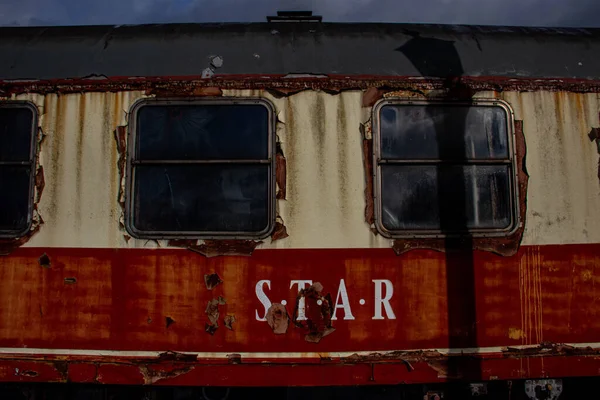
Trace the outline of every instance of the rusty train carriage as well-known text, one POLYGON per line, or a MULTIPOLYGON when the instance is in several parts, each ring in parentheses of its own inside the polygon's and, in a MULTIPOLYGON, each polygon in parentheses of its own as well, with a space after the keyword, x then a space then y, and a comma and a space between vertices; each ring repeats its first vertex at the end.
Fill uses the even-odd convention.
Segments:
POLYGON ((0 265, 0 381, 246 386, 383 384, 551 378, 597 375, 600 370, 597 273, 600 236, 598 148, 591 140, 599 127, 600 31, 571 30, 279 22, 261 24, 179 25, 129 27, 1 28, 0 104, 32 104, 37 110, 36 163, 32 178, 31 226, 26 234, 2 239, 0 265), (264 100, 272 109, 273 146, 266 161, 271 167, 271 226, 264 236, 201 237, 193 234, 135 238, 128 232, 132 167, 135 105, 159 99, 206 101, 264 100), (437 234, 381 235, 376 227, 380 206, 377 109, 399 99, 415 104, 433 100, 474 106, 484 101, 505 105, 509 143, 515 228, 497 235, 451 234, 442 227, 437 234))

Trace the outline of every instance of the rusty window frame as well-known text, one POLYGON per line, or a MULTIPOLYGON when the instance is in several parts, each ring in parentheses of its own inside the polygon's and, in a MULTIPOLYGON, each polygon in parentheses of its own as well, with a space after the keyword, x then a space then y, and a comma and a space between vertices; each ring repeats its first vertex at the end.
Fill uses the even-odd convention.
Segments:
POLYGON ((29 109, 32 113, 32 121, 30 133, 30 139, 29 158, 25 161, 4 161, 0 160, 0 167, 5 166, 28 166, 30 170, 28 202, 27 223, 24 229, 20 230, 0 230, 0 238, 7 239, 12 239, 19 238, 27 234, 31 229, 33 222, 33 215, 35 188, 36 162, 37 139, 38 119, 38 110, 36 105, 30 101, 0 101, 0 108, 6 109, 7 108, 20 109, 24 108, 29 109))
POLYGON ((271 102, 263 98, 237 97, 233 98, 223 97, 218 99, 194 98, 143 98, 134 103, 130 110, 130 122, 128 128, 127 159, 125 189, 125 199, 124 222, 125 228, 132 237, 142 239, 263 239, 269 236, 275 227, 276 215, 276 194, 275 139, 276 117, 275 108, 271 102), (256 164, 268 164, 267 201, 268 223, 266 228, 261 231, 253 232, 234 231, 230 232, 218 231, 143 231, 136 228, 134 224, 134 215, 135 199, 133 187, 134 183, 134 172, 138 150, 137 131, 137 116, 140 109, 147 105, 175 106, 180 105, 245 105, 248 104, 260 105, 266 108, 268 115, 268 140, 267 159, 253 160, 153 160, 173 165, 196 164, 256 164))
MULTIPOLYGON (((468 235, 472 237, 504 237, 512 235, 519 229, 520 219, 518 184, 518 167, 517 162, 514 112, 508 103, 499 99, 488 99, 484 98, 467 101, 453 101, 446 99, 433 99, 421 100, 391 97, 382 99, 375 103, 372 110, 373 132, 373 174, 374 186, 373 190, 374 204, 374 226, 383 237, 396 239, 421 238, 441 238, 449 236, 455 236, 468 235), (438 105, 499 107, 505 112, 506 116, 508 155, 508 159, 489 161, 481 160, 466 162, 457 162, 456 165, 476 165, 505 164, 510 166, 508 177, 510 181, 509 186, 510 214, 511 222, 508 227, 487 229, 477 228, 454 232, 444 232, 440 229, 430 230, 389 230, 382 223, 382 166, 390 162, 381 158, 381 142, 380 121, 381 109, 387 105, 438 105)), ((441 160, 414 160, 397 161, 405 165, 415 165, 420 164, 441 165, 441 160)))

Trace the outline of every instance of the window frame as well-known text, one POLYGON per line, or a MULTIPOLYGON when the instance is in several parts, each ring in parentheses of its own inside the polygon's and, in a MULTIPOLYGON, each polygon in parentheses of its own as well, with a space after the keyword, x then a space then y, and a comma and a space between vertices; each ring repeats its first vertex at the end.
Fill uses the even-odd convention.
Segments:
POLYGON ((124 224, 127 231, 131 236, 137 239, 235 239, 258 240, 267 238, 275 228, 276 212, 276 165, 275 160, 276 138, 276 120, 277 116, 274 105, 268 100, 263 98, 243 97, 235 97, 205 98, 191 97, 193 98, 143 98, 137 101, 131 106, 129 114, 125 192, 124 224), (234 231, 225 233, 224 231, 179 231, 148 231, 136 229, 134 222, 135 208, 134 173, 136 158, 139 152, 138 141, 137 123, 139 110, 146 106, 211 105, 248 105, 246 104, 260 105, 266 108, 268 113, 268 158, 264 160, 173 160, 166 159, 151 161, 149 163, 160 161, 174 165, 193 164, 267 164, 269 168, 267 185, 268 189, 268 224, 264 230, 257 232, 250 232, 234 231))
MULTIPOLYGON (((453 237, 459 236, 482 237, 505 237, 510 236, 517 232, 521 225, 520 216, 519 186, 518 179, 519 168, 517 162, 514 113, 511 107, 506 101, 498 99, 480 98, 467 101, 463 100, 433 99, 418 99, 389 97, 380 100, 373 106, 372 117, 373 157, 373 172, 374 224, 379 234, 387 238, 396 239, 419 239, 453 237), (440 229, 432 230, 389 230, 383 225, 382 216, 382 165, 393 163, 381 159, 381 142, 380 121, 381 109, 388 105, 408 105, 412 106, 435 105, 500 107, 506 114, 508 153, 508 160, 474 160, 470 162, 458 161, 454 165, 467 165, 504 164, 510 166, 509 181, 510 214, 511 222, 508 227, 487 229, 481 228, 475 228, 452 232, 444 232, 440 229)), ((441 159, 422 160, 416 159, 398 160, 397 164, 413 165, 425 163, 437 166, 442 164, 441 159)))
POLYGON ((35 178, 36 174, 38 127, 38 122, 39 118, 37 106, 32 101, 6 100, 0 101, 0 108, 26 108, 32 111, 32 124, 30 134, 30 138, 29 161, 0 161, 0 166, 29 166, 31 171, 30 176, 28 202, 27 226, 22 230, 0 230, 0 239, 17 239, 26 235, 31 229, 33 225, 33 216, 35 192, 35 178))

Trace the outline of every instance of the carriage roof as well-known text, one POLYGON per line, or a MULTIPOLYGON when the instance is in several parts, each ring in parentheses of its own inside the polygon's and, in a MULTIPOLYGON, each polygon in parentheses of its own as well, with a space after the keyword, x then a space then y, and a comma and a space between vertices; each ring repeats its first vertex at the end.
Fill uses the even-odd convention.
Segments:
POLYGON ((523 78, 600 79, 600 29, 572 29, 399 24, 327 23, 303 22, 273 22, 263 23, 130 25, 124 26, 18 27, 0 27, 0 80, 24 80, 71 79, 95 77, 165 77, 200 76, 207 67, 212 67, 217 75, 243 75, 257 79, 291 74, 313 76, 361 76, 365 77, 456 76, 523 78), (213 56, 221 56, 222 64, 210 65, 213 56))

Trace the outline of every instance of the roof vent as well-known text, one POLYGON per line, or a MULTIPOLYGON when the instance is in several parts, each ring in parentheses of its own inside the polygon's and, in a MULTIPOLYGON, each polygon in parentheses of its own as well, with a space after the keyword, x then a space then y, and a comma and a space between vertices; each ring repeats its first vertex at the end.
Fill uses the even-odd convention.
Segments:
POLYGON ((322 22, 322 16, 314 16, 312 11, 278 11, 276 16, 267 16, 267 21, 270 22, 322 22))

